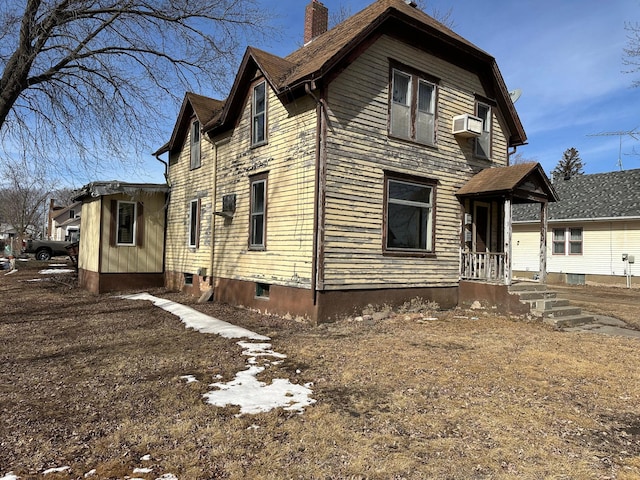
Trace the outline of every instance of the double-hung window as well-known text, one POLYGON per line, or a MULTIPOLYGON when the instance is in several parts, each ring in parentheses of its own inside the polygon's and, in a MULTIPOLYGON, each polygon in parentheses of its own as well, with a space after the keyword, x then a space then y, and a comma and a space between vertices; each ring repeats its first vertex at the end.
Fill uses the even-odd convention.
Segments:
POLYGON ((574 228, 569 227, 565 228, 553 228, 553 255, 582 255, 583 251, 583 232, 582 228, 574 228))
POLYGON ((433 225, 435 190, 435 182, 427 180, 390 174, 385 174, 385 227, 384 248, 385 252, 411 253, 418 253, 433 252, 433 225))
POLYGON ((134 246, 136 237, 135 233, 136 227, 136 202, 117 201, 117 216, 116 223, 117 227, 116 238, 116 244, 124 246, 134 246))
POLYGON ((491 134, 492 112, 491 106, 485 103, 478 102, 476 105, 476 114, 482 121, 482 132, 480 136, 475 139, 475 154, 480 157, 489 159, 491 154, 491 134))
POLYGON ((188 243, 189 248, 198 248, 199 246, 200 219, 201 201, 200 199, 189 201, 189 220, 188 243))
POLYGON ((267 173, 250 177, 250 214, 249 237, 249 248, 252 250, 264 250, 266 247, 266 224, 267 202, 267 173))
POLYGON ((253 87, 252 94, 252 122, 251 135, 252 135, 251 146, 257 146, 266 143, 266 83, 263 81, 253 87))
POLYGON ((196 120, 191 123, 190 148, 190 168, 193 169, 199 168, 201 165, 201 138, 200 125, 199 121, 196 120))
POLYGON ((417 73, 409 73, 403 70, 392 68, 389 132, 391 136, 427 144, 435 144, 436 85, 417 73))

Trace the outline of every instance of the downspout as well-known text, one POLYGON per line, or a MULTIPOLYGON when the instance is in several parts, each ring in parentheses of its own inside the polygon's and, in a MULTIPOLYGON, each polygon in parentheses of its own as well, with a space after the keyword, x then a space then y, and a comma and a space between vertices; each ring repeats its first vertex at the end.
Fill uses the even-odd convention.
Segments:
POLYGON ((326 153, 324 148, 326 136, 325 105, 324 99, 319 97, 314 93, 317 87, 313 80, 305 84, 305 92, 315 100, 316 104, 316 116, 317 120, 316 131, 315 179, 314 192, 314 230, 312 252, 313 256, 312 263, 311 288, 313 301, 313 305, 317 306, 317 300, 318 286, 322 284, 319 278, 321 274, 319 265, 321 264, 323 255, 323 233, 325 169, 326 153))
MULTIPOLYGON (((169 186, 169 192, 167 193, 167 197, 165 201, 164 216, 163 240, 162 259, 162 272, 164 279, 164 284, 166 288, 167 283, 166 272, 166 257, 168 222, 168 207, 170 202, 171 192, 171 188, 168 171, 169 167, 169 163, 161 159, 160 154, 159 153, 153 156, 160 162, 164 164, 164 175, 166 184, 169 186)), ((170 154, 170 150, 168 153, 170 154)))
POLYGON ((169 186, 168 171, 169 165, 167 161, 165 161, 162 159, 160 157, 161 154, 158 154, 154 155, 157 160, 163 164, 164 164, 164 176, 165 180, 169 186))

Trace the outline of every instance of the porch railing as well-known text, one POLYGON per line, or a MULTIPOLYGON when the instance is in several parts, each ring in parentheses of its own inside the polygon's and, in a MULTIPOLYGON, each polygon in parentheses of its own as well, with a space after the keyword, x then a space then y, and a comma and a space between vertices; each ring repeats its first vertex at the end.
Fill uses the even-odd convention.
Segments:
POLYGON ((505 253, 478 252, 461 252, 461 270, 460 274, 461 278, 466 279, 480 280, 496 282, 501 282, 505 280, 505 253))

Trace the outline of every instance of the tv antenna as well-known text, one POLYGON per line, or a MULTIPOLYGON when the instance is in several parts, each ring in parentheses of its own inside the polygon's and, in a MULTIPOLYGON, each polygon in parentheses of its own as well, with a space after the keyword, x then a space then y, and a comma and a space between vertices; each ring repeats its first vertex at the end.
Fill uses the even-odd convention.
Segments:
POLYGON ((617 164, 620 170, 623 170, 622 157, 622 152, 621 154, 622 146, 622 138, 625 136, 629 136, 637 141, 640 140, 636 135, 640 135, 640 131, 638 131, 638 127, 628 131, 604 132, 594 134, 590 134, 586 136, 619 136, 619 151, 618 160, 617 164))

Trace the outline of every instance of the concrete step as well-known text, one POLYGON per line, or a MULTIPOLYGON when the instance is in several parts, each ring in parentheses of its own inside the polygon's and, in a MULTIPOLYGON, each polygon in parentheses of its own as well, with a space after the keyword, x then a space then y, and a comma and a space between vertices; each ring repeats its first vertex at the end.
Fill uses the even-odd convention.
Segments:
POLYGON ((544 298, 538 299, 533 299, 523 300, 527 303, 529 303, 531 310, 542 311, 540 312, 550 311, 556 308, 562 307, 566 307, 570 306, 570 302, 566 299, 559 298, 555 297, 544 298))
POLYGON ((536 282, 517 282, 509 286, 509 291, 513 293, 528 291, 547 291, 547 285, 536 282))
POLYGON ((555 318, 571 316, 578 315, 582 314, 581 308, 577 307, 567 306, 559 306, 561 307, 556 307, 546 310, 532 310, 531 314, 544 318, 555 318))
POLYGON ((557 298, 557 292, 553 291, 548 291, 537 290, 535 291, 515 291, 517 292, 510 291, 510 293, 514 293, 518 295, 521 300, 527 301, 531 300, 548 299, 557 298))
POLYGON ((594 322, 594 317, 590 315, 579 314, 577 315, 571 315, 559 317, 549 317, 542 319, 546 323, 552 325, 556 328, 560 329, 565 328, 569 328, 581 325, 585 325, 594 322))

